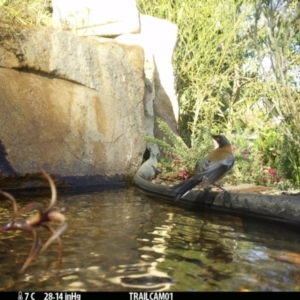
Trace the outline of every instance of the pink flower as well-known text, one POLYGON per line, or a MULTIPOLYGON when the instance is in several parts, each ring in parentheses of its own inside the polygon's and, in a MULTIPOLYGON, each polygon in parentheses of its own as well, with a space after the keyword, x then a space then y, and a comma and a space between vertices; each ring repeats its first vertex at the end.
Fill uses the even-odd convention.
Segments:
POLYGON ((277 173, 275 169, 270 168, 269 170, 269 174, 274 177, 278 174, 277 173))
POLYGON ((190 177, 190 174, 185 170, 181 170, 179 173, 179 177, 182 179, 186 179, 190 177))
POLYGON ((241 153, 242 155, 248 158, 250 155, 249 151, 247 150, 249 149, 244 149, 241 153))

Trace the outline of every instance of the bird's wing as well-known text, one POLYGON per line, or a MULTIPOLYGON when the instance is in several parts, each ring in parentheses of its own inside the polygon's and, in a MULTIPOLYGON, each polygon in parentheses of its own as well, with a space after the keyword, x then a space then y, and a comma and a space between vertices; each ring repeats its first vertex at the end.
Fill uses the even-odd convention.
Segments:
POLYGON ((231 155, 225 159, 220 161, 215 161, 217 162, 212 161, 209 165, 207 172, 204 174, 203 179, 201 186, 205 187, 219 180, 220 179, 233 167, 234 163, 234 157, 235 156, 231 155))
POLYGON ((173 192, 174 191, 177 191, 185 189, 190 189, 192 188, 202 181, 203 177, 207 172, 211 163, 211 162, 208 158, 204 158, 204 159, 198 167, 195 174, 193 176, 186 180, 172 187, 173 192))
POLYGON ((198 167, 195 174, 191 177, 195 180, 200 181, 202 180, 204 175, 207 174, 208 170, 209 170, 212 163, 212 162, 209 158, 205 157, 201 162, 198 167))
POLYGON ((171 187, 172 188, 169 189, 175 193, 175 201, 176 201, 185 195, 198 184, 202 181, 204 173, 205 175, 211 163, 210 159, 205 158, 198 167, 196 173, 190 178, 178 184, 171 187))
POLYGON ((227 158, 219 161, 213 161, 206 157, 201 163, 198 167, 196 173, 190 178, 170 188, 175 194, 175 201, 177 201, 189 192, 194 187, 201 182, 201 187, 204 188, 222 178, 232 167, 234 163, 234 159, 233 155, 229 155, 227 158))

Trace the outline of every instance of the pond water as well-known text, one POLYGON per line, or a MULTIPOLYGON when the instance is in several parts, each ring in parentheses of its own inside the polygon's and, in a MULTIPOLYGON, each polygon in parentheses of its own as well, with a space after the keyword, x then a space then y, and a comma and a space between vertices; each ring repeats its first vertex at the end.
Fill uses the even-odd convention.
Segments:
MULTIPOLYGON (((24 273, 19 272, 32 246, 32 234, 20 231, 11 231, 0 234, 0 290, 5 291, 128 291, 136 290, 171 291, 300 291, 300 232, 292 228, 285 228, 279 225, 242 219, 238 217, 206 211, 191 211, 171 204, 161 199, 145 195, 135 188, 115 190, 73 193, 69 194, 58 191, 57 208, 66 207, 65 215, 68 221, 68 227, 62 237, 64 249, 62 270, 57 274, 58 248, 55 242, 46 251, 35 258, 24 273)), ((40 202, 47 206, 50 196, 34 196, 19 197, 15 195, 21 208, 28 202, 40 202)), ((7 222, 11 214, 11 203, 3 199, 0 203, 0 224, 7 222)), ((50 234, 41 227, 38 231, 42 241, 46 241, 50 234)))

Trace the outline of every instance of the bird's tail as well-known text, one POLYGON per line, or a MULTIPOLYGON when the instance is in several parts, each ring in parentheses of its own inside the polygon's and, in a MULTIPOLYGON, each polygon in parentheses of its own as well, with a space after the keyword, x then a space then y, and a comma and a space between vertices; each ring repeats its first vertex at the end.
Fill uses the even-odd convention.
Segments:
POLYGON ((192 176, 191 178, 188 179, 172 187, 171 186, 171 191, 175 192, 175 196, 174 201, 176 202, 181 198, 189 191, 195 187, 199 182, 199 180, 194 180, 192 176))

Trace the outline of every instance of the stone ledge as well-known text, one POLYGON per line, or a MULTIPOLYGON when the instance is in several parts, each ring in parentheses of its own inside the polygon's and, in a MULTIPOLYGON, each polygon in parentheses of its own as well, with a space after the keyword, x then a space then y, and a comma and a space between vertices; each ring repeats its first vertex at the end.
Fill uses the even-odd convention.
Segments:
POLYGON ((134 177, 134 181, 137 186, 146 193, 150 195, 168 200, 172 203, 178 205, 194 209, 209 209, 219 212, 223 212, 244 217, 249 217, 271 221, 279 222, 283 224, 292 225, 298 227, 300 226, 300 197, 296 196, 282 195, 269 195, 258 193, 246 193, 232 189, 230 193, 224 194, 214 191, 210 191, 208 195, 204 198, 204 194, 203 190, 193 190, 177 202, 173 201, 175 193, 170 190, 170 186, 165 185, 155 184, 149 181, 155 176, 155 167, 156 159, 152 157, 142 165, 134 177))

